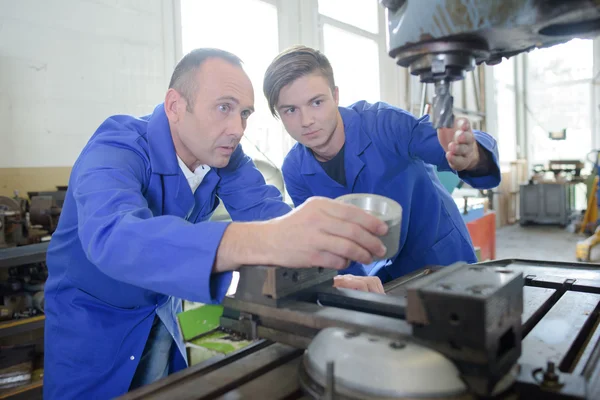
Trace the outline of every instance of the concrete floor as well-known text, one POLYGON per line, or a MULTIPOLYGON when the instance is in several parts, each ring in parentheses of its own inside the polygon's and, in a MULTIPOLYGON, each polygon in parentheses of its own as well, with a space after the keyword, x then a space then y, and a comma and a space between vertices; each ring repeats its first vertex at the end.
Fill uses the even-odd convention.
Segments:
MULTIPOLYGON (((585 236, 569 232, 565 229, 557 226, 545 226, 535 225, 522 227, 518 224, 505 226, 497 230, 496 239, 496 259, 520 258, 537 260, 556 261, 572 261, 576 262, 575 253, 576 244, 579 240, 583 240, 585 236)), ((593 263, 600 263, 600 245, 592 251, 591 258, 593 263)))

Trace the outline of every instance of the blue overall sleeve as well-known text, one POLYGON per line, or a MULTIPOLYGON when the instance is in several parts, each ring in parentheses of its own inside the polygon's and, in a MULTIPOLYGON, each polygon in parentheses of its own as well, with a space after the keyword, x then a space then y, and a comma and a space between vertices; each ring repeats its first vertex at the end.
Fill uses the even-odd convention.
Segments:
POLYGON ((276 187, 266 184, 264 177, 256 167, 251 158, 244 154, 240 144, 232 155, 229 163, 226 167, 219 170, 220 180, 217 193, 233 220, 239 221, 266 220, 287 214, 291 209, 283 200, 282 194, 276 187))
POLYGON ((286 158, 283 164, 282 169, 286 189, 292 200, 295 207, 297 207, 304 203, 312 194, 310 189, 303 181, 300 172, 300 168, 295 161, 290 158, 286 158))
MULTIPOLYGON (((397 145, 400 154, 404 153, 410 157, 420 159, 426 163, 437 166, 440 171, 448 171, 456 173, 449 165, 445 156, 445 152, 439 141, 436 130, 431 123, 427 115, 417 119, 407 112, 397 109, 385 110, 384 128, 387 132, 388 139, 397 145)), ((482 176, 474 176, 468 171, 458 172, 458 176, 464 181, 473 187, 479 189, 489 189, 499 186, 501 179, 497 143, 492 136, 484 132, 473 130, 475 139, 488 155, 491 163, 488 168, 489 174, 482 176)))
POLYGON ((93 144, 86 149, 85 154, 76 165, 73 191, 78 213, 78 234, 87 258, 102 272, 114 279, 157 292, 202 303, 219 303, 224 296, 231 281, 231 273, 211 274, 219 244, 228 222, 203 222, 194 224, 175 216, 154 216, 143 194, 150 172, 146 169, 143 156, 132 147, 101 144, 93 144))

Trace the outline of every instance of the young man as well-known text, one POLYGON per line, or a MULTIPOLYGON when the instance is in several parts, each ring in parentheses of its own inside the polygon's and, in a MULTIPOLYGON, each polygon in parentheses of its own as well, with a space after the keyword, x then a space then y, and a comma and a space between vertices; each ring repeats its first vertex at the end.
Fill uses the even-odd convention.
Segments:
MULTIPOLYGON (((374 217, 329 199, 319 199, 291 212, 275 188, 266 184, 260 173, 238 145, 253 109, 254 97, 252 86, 236 55, 213 49, 198 49, 185 56, 176 67, 163 104, 158 105, 152 114, 141 118, 122 115, 109 117, 96 131, 74 165, 59 225, 52 238, 47 257, 49 275, 45 288, 46 307, 44 399, 113 398, 142 385, 150 383, 186 366, 185 348, 177 326, 176 314, 181 310, 181 298, 204 303, 218 303, 223 299, 231 280, 231 271, 242 265, 317 266, 341 269, 351 260, 367 262, 386 251, 377 236, 385 233, 386 227, 374 217), (265 222, 208 222, 220 198, 235 221, 258 221, 279 217, 265 222)), ((341 282, 348 288, 362 279, 341 282)))
POLYGON ((442 171, 455 171, 462 180, 477 188, 491 188, 499 185, 500 177, 496 141, 484 132, 473 132, 468 121, 459 120, 455 129, 434 130, 427 116, 419 119, 405 111, 384 103, 370 104, 362 100, 348 107, 338 107, 338 89, 335 85, 332 68, 326 57, 318 51, 304 46, 296 46, 285 51, 275 58, 265 73, 263 90, 273 115, 280 118, 287 131, 297 142, 283 161, 283 174, 287 190, 296 206, 300 206, 313 196, 336 197, 350 193, 374 193, 392 198, 401 204, 403 212, 399 252, 391 260, 366 267, 358 264, 351 265, 344 273, 377 275, 385 282, 429 265, 448 265, 456 261, 477 262, 469 234, 454 201, 438 180, 433 165, 442 171))

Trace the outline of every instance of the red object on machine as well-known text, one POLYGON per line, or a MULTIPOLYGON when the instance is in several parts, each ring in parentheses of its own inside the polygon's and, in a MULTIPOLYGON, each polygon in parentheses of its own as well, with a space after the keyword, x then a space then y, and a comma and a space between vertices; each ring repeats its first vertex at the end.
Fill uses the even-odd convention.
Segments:
POLYGON ((489 211, 482 217, 466 223, 474 247, 479 247, 481 252, 479 261, 495 260, 496 256, 496 215, 494 211, 489 211))

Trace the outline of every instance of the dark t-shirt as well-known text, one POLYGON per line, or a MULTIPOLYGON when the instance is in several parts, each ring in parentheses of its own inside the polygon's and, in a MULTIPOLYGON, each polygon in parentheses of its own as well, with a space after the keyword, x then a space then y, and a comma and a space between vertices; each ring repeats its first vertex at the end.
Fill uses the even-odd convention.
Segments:
POLYGON ((346 186, 346 180, 344 162, 344 157, 345 143, 339 152, 330 160, 323 162, 319 161, 319 163, 327 174, 330 177, 339 183, 343 186, 346 186))

